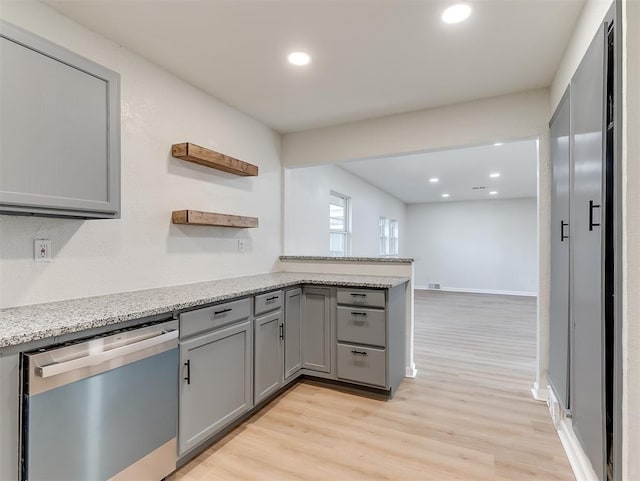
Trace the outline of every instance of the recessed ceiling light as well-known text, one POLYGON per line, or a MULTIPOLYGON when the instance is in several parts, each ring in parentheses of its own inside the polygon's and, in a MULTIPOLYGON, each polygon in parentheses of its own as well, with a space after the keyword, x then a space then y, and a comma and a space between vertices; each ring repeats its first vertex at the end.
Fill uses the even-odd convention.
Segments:
POLYGON ((441 197, 446 198, 450 197, 450 194, 446 193, 445 193, 441 195, 441 197))
POLYGON ((433 177, 435 178, 430 178, 429 181, 431 183, 437 183, 439 182, 439 178, 437 178, 433 177))
POLYGON ((469 5, 462 3, 452 5, 445 9, 441 16, 441 19, 444 23, 451 24, 459 23, 465 20, 470 16, 471 12, 471 8, 469 5))
POLYGON ((498 178, 502 175, 500 173, 496 172, 494 173, 492 173, 488 176, 491 178, 498 178))
POLYGON ((496 195, 499 193, 496 191, 490 191, 489 194, 492 195, 496 195))
POLYGON ((494 143, 494 146, 498 147, 504 145, 504 143, 500 142, 496 142, 498 143, 494 143))
POLYGON ((288 61, 292 64, 298 66, 303 66, 309 64, 312 58, 308 54, 304 52, 299 51, 297 52, 293 52, 288 55, 288 61))

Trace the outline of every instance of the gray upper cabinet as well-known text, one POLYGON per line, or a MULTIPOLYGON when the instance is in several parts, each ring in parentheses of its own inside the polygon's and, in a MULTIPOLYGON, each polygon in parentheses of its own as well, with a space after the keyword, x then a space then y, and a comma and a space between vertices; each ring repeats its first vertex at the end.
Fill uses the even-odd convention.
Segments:
POLYGON ((302 334, 303 368, 326 373, 331 372, 331 363, 330 359, 331 349, 331 300, 329 288, 320 288, 311 287, 303 289, 303 313, 302 334))
POLYGON ((569 317, 569 288, 570 250, 569 225, 570 171, 570 94, 568 89, 560 103, 550 123, 552 172, 551 215, 551 270, 549 360, 549 381, 555 393, 565 410, 570 410, 569 375, 570 332, 569 317))
POLYGON ((300 288, 291 290, 285 292, 285 324, 284 328, 285 338, 284 367, 284 376, 285 380, 289 379, 299 372, 302 367, 302 353, 301 344, 302 322, 302 291, 300 288))
POLYGON ((87 59, 4 21, 0 21, 0 56, 2 63, 0 76, 0 213, 88 218, 118 218, 120 214, 120 98, 118 74, 87 59))

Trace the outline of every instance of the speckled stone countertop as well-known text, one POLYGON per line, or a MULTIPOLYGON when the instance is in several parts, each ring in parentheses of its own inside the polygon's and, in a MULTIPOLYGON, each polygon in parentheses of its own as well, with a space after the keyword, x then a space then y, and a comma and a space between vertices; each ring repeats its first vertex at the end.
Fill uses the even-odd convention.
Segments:
POLYGON ((288 256, 280 256, 280 261, 323 261, 346 262, 371 262, 394 263, 414 263, 414 258, 384 257, 346 257, 324 256, 288 256))
POLYGON ((0 309, 0 348, 22 344, 28 342, 146 317, 195 307, 211 303, 301 284, 328 285, 351 287, 392 288, 410 279, 401 277, 297 273, 271 273, 257 275, 136 291, 16 307, 0 309))

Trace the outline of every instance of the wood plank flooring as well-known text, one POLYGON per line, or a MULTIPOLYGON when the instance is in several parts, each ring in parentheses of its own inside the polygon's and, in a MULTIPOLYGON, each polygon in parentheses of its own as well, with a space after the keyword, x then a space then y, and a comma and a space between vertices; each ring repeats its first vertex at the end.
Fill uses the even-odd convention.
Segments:
POLYGON ((535 299, 522 297, 417 291, 415 298, 417 379, 404 379, 393 401, 326 387, 308 380, 295 385, 246 422, 169 478, 173 481, 293 480, 520 481, 574 481, 573 475, 560 442, 552 426, 545 404, 534 401, 530 393, 535 371, 535 299))

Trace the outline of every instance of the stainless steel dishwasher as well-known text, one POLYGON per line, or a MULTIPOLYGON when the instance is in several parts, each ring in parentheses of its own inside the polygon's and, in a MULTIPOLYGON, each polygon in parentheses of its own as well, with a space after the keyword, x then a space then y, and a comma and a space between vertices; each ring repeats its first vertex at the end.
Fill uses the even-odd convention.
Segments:
POLYGON ((158 481, 175 470, 177 455, 176 439, 178 407, 178 321, 170 321, 109 333, 102 336, 22 354, 21 472, 23 481, 158 481))

